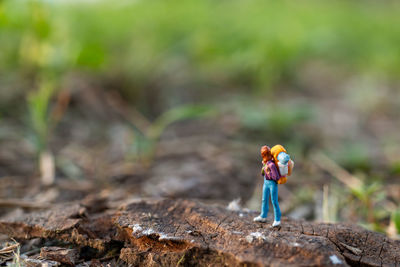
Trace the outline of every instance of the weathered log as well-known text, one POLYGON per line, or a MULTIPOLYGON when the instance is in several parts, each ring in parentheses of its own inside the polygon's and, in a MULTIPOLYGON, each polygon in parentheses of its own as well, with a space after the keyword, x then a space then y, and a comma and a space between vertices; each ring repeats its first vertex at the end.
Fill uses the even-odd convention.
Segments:
POLYGON ((27 258, 22 260, 22 266, 31 267, 56 267, 60 266, 60 264, 59 262, 47 260, 41 259, 29 258, 27 258))
POLYGON ((283 218, 281 228, 270 228, 271 221, 265 224, 252 222, 253 217, 258 213, 246 210, 232 211, 220 206, 211 206, 188 200, 148 199, 126 204, 118 210, 109 210, 105 213, 94 215, 86 214, 80 205, 71 205, 67 208, 55 207, 47 212, 34 212, 11 218, 3 218, 0 222, 0 232, 15 238, 26 239, 37 237, 49 238, 71 243, 79 247, 88 246, 105 251, 111 247, 111 243, 121 244, 118 255, 121 260, 130 265, 150 266, 167 265, 189 265, 271 266, 400 266, 400 241, 392 240, 381 234, 366 230, 360 226, 345 224, 314 223, 283 218))
POLYGON ((45 259, 54 261, 69 265, 74 266, 79 257, 79 253, 77 249, 70 249, 58 247, 42 247, 41 249, 40 256, 45 259))
POLYGON ((0 222, 0 232, 5 234, 12 238, 24 240, 35 238, 39 238, 52 239, 76 244, 80 246, 88 246, 96 249, 100 251, 104 251, 107 243, 111 241, 111 238, 114 234, 110 215, 105 213, 87 218, 86 208, 77 203, 71 204, 67 204, 61 205, 55 205, 52 209, 45 211, 20 214, 14 214, 3 218, 0 222))
POLYGON ((310 266, 337 266, 341 265, 394 266, 398 263, 400 255, 400 242, 391 240, 380 234, 366 230, 358 226, 353 225, 316 223, 283 219, 281 228, 275 229, 270 227, 271 221, 267 224, 255 223, 251 220, 257 213, 242 211, 229 211, 222 207, 212 207, 189 201, 181 201, 166 200, 152 203, 148 202, 133 203, 126 206, 115 217, 115 222, 120 230, 120 237, 128 246, 121 251, 121 258, 131 264, 141 264, 146 263, 151 265, 166 264, 205 264, 209 263, 235 265, 279 266, 297 265, 310 266))
POLYGON ((42 203, 38 203, 20 200, 18 199, 0 199, 0 207, 4 207, 11 208, 19 207, 25 209, 43 209, 48 208, 51 206, 50 205, 42 203))

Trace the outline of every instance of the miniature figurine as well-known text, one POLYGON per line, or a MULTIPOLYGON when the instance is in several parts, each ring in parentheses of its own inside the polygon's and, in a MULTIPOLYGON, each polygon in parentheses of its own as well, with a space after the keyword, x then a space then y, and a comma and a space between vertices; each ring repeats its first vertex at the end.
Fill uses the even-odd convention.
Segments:
POLYGON ((271 196, 271 200, 274 211, 274 221, 271 227, 278 227, 281 223, 281 213, 278 201, 278 184, 282 184, 286 183, 287 176, 291 174, 294 164, 284 147, 280 145, 276 145, 271 149, 267 146, 263 146, 261 149, 262 162, 263 164, 261 173, 264 178, 263 192, 262 201, 261 214, 253 219, 256 222, 266 222, 269 207, 268 203, 270 195, 271 196))

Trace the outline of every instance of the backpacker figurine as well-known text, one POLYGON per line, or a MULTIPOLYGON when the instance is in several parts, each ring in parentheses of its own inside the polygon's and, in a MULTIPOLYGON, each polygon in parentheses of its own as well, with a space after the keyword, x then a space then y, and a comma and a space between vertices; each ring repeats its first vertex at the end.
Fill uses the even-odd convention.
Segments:
POLYGON ((284 184, 287 180, 287 176, 290 176, 293 168, 294 164, 290 157, 284 147, 280 145, 276 145, 271 149, 267 146, 262 146, 261 151, 262 161, 263 165, 261 173, 264 178, 261 213, 260 215, 254 218, 254 222, 266 222, 269 207, 268 202, 270 196, 271 196, 271 200, 274 211, 274 221, 272 225, 274 227, 280 226, 281 213, 278 201, 278 184, 284 184))

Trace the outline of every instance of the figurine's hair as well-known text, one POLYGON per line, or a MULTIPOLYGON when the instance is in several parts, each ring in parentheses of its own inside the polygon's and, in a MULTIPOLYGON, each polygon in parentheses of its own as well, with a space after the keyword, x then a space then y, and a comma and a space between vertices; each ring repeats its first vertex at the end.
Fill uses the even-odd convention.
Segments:
POLYGON ((262 146, 261 149, 262 162, 265 164, 270 160, 271 160, 272 156, 270 148, 267 146, 262 146))

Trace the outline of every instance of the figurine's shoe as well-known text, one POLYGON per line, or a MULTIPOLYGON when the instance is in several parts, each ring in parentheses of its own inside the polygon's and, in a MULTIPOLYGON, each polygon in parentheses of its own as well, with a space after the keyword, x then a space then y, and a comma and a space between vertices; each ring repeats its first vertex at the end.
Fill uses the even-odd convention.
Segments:
POLYGON ((274 221, 272 225, 272 227, 275 227, 280 226, 281 222, 279 221, 274 221))
POLYGON ((253 221, 256 222, 261 222, 265 223, 267 220, 267 218, 263 218, 260 216, 258 216, 254 218, 253 221))

